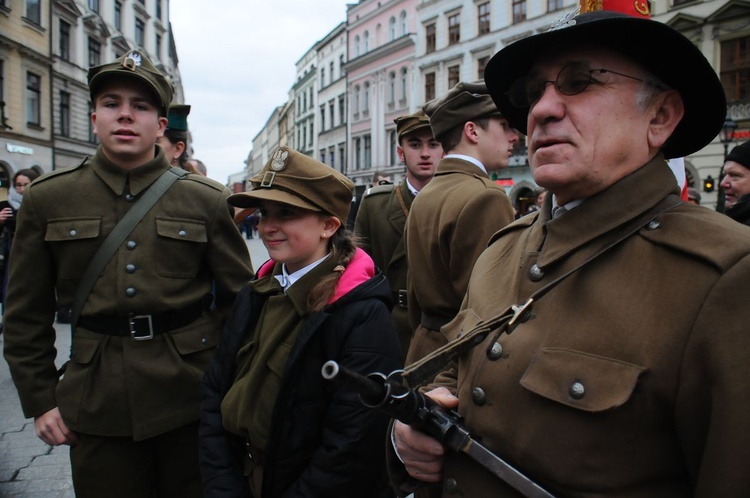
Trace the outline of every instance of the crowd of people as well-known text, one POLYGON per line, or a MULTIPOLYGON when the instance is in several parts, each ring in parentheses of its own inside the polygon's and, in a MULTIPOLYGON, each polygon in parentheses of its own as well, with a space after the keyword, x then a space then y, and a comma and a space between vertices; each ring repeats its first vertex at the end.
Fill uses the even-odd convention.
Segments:
POLYGON ((234 194, 205 176, 205 164, 190 161, 186 105, 172 105, 173 86, 145 55, 134 49, 113 62, 88 69, 93 128, 101 143, 95 155, 78 166, 38 177, 33 169, 17 171, 8 200, 0 206, 4 239, 4 353, 25 412, 46 444, 68 445, 77 497, 405 497, 735 497, 750 496, 750 421, 749 311, 744 305, 750 274, 750 142, 733 148, 725 164, 726 215, 701 206, 698 192, 681 189, 666 161, 698 152, 717 136, 726 115, 726 97, 718 76, 691 39, 637 11, 625 13, 597 10, 570 15, 548 30, 510 43, 491 58, 482 81, 462 82, 394 123, 406 176, 398 185, 378 174, 363 195, 350 233, 354 184, 345 175, 289 147, 278 147, 246 191, 234 194), (455 414, 488 453, 479 459, 467 444, 461 450, 410 419, 395 420, 363 403, 357 393, 324 380, 320 368, 329 360, 361 376, 402 372, 403 383, 455 414), (490 173, 506 167, 520 133, 527 136, 530 169, 538 186, 533 207, 520 216, 490 173), (60 371, 55 365, 55 312, 58 302, 71 309, 71 359, 60 371), (250 239, 257 232, 271 259, 254 270, 239 225, 250 239), (499 458, 516 469, 516 474, 498 470, 499 458))

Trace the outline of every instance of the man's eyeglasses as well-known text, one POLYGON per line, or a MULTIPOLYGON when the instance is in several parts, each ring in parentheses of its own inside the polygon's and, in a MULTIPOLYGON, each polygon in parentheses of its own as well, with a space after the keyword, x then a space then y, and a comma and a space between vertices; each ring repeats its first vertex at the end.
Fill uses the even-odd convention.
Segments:
POLYGON ((554 81, 530 77, 522 77, 513 82, 507 94, 510 101, 514 106, 523 108, 531 106, 540 99, 549 83, 553 84, 559 93, 570 96, 579 94, 592 84, 602 84, 604 83, 594 78, 594 74, 610 73, 645 83, 665 91, 667 89, 661 84, 615 71, 603 68, 591 69, 585 64, 575 62, 566 65, 560 71, 554 81))

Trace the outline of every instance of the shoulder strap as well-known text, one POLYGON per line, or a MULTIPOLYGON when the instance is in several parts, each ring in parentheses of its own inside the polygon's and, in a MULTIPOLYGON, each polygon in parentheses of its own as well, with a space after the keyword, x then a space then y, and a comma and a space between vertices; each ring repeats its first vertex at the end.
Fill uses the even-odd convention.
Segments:
POLYGON ((677 195, 670 194, 650 209, 635 218, 613 230, 606 238, 605 242, 599 250, 583 262, 536 291, 521 305, 513 305, 501 313, 477 324, 475 327, 456 339, 437 349, 430 354, 415 362, 406 366, 402 375, 411 387, 416 387, 432 380, 439 371, 458 356, 472 349, 486 340, 492 330, 496 331, 491 346, 502 333, 510 334, 519 324, 524 322, 529 318, 533 304, 568 277, 637 232, 657 217, 675 207, 684 203, 677 195))
POLYGON ((75 330, 82 309, 95 283, 106 265, 125 239, 167 190, 179 179, 186 176, 188 172, 179 168, 172 167, 165 171, 132 207, 118 223, 99 248, 87 268, 75 293, 72 306, 71 332, 75 330))

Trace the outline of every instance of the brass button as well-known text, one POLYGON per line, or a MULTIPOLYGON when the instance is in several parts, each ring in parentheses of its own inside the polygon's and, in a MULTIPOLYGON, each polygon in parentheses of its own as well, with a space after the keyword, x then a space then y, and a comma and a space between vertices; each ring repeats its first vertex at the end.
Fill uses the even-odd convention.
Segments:
POLYGON ((135 241, 129 240, 131 241, 127 241, 126 245, 127 249, 132 250, 136 248, 137 247, 137 243, 135 241))
POLYGON ((497 342, 495 342, 487 353, 488 359, 493 361, 497 360, 501 358, 503 352, 503 348, 501 344, 497 342))
POLYGON ((579 400, 583 398, 585 394, 585 387, 580 381, 576 381, 570 386, 569 391, 570 396, 574 399, 579 400))
POLYGON ((537 265, 535 264, 530 268, 529 273, 529 278, 533 281, 535 282, 541 280, 544 276, 544 271, 537 265))
POLYGON ((130 274, 134 273, 136 270, 136 266, 133 264, 127 264, 126 267, 126 272, 130 274))
POLYGON ((444 488, 446 493, 451 494, 456 494, 458 490, 458 484, 455 478, 451 477, 449 477, 445 479, 444 484, 444 488))
POLYGON ((472 388, 472 399, 475 404, 479 406, 486 404, 486 395, 483 389, 479 387, 472 388))
POLYGON ((125 291, 127 297, 134 297, 136 294, 137 293, 135 288, 134 287, 130 287, 126 289, 126 293, 125 291))

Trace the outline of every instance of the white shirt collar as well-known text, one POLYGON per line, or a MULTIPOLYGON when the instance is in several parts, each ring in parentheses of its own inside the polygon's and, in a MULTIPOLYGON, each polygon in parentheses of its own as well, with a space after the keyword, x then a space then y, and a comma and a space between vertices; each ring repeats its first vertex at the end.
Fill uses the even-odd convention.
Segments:
POLYGON ((488 174, 487 170, 481 162, 477 159, 473 157, 461 154, 448 154, 443 157, 446 158, 455 158, 464 160, 469 162, 475 165, 479 168, 486 174, 488 174))
POLYGON ((409 181, 407 177, 406 181, 407 187, 411 193, 415 196, 419 193, 419 189, 418 191, 409 181))
POLYGON ((287 270, 286 264, 282 264, 282 273, 273 277, 278 280, 284 291, 286 293, 289 288, 297 281, 321 263, 331 254, 327 254, 326 256, 295 272, 289 274, 287 270))

